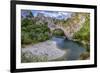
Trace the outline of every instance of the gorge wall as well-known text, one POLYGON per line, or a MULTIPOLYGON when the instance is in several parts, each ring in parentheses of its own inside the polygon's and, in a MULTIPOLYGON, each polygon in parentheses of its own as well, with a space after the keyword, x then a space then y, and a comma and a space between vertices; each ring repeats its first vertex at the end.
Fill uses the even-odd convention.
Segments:
POLYGON ((53 19, 49 17, 46 17, 41 14, 39 14, 37 18, 38 18, 38 22, 36 23, 40 23, 43 24, 44 22, 47 23, 47 24, 51 31, 52 31, 56 29, 60 29, 64 32, 65 36, 69 39, 72 39, 73 35, 77 32, 83 27, 85 20, 85 14, 83 13, 75 13, 71 16, 72 17, 66 20, 63 20, 53 19))

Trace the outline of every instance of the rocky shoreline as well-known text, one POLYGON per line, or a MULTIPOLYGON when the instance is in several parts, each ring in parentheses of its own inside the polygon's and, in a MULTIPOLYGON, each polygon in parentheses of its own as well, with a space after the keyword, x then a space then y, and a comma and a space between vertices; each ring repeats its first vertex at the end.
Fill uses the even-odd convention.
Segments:
POLYGON ((31 53, 31 55, 32 55, 35 56, 33 55, 38 56, 46 56, 48 60, 51 60, 59 58, 65 55, 66 53, 66 51, 64 50, 59 49, 57 46, 55 41, 51 41, 49 40, 47 41, 33 45, 29 46, 27 46, 24 48, 22 48, 22 53, 28 52, 27 53, 27 55, 31 53))

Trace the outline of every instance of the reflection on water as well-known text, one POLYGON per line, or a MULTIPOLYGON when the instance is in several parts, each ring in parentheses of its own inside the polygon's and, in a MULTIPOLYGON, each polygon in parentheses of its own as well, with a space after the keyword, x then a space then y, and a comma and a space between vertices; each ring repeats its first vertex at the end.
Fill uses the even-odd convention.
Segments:
POLYGON ((64 59, 71 60, 75 60, 79 59, 81 53, 82 53, 86 51, 85 48, 84 48, 78 44, 70 40, 68 40, 62 37, 54 37, 51 39, 54 45, 55 43, 58 47, 60 49, 66 50, 67 52, 66 56, 64 56, 64 59))

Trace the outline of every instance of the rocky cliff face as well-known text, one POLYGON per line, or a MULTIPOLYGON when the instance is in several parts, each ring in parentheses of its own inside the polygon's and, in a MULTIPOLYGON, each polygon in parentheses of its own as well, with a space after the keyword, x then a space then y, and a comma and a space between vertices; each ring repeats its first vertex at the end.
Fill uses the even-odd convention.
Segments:
POLYGON ((72 39, 73 35, 78 31, 81 29, 84 24, 85 20, 85 14, 81 13, 73 13, 71 17, 71 18, 65 20, 61 19, 63 20, 49 17, 46 17, 42 14, 38 14, 38 16, 34 18, 37 22, 37 23, 41 23, 42 24, 47 23, 47 24, 51 31, 52 29, 52 31, 56 29, 61 29, 65 34, 65 35, 68 39, 72 39))
POLYGON ((77 32, 83 27, 85 20, 85 16, 83 16, 81 15, 79 19, 79 22, 70 24, 70 25, 65 28, 64 26, 63 30, 64 32, 67 37, 67 38, 72 39, 73 35, 77 32))

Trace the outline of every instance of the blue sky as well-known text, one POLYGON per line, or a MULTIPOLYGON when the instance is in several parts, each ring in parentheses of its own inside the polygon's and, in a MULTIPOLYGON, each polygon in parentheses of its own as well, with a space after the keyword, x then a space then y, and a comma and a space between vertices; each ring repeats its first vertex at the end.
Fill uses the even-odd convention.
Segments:
MULTIPOLYGON (((44 15, 45 17, 49 17, 61 19, 66 19, 70 17, 71 17, 72 12, 71 14, 71 12, 59 11, 50 11, 38 10, 31 10, 32 14, 35 16, 37 16, 38 13, 40 13, 44 15)), ((23 16, 27 15, 27 11, 29 10, 22 10, 22 15, 25 15, 23 16)))

